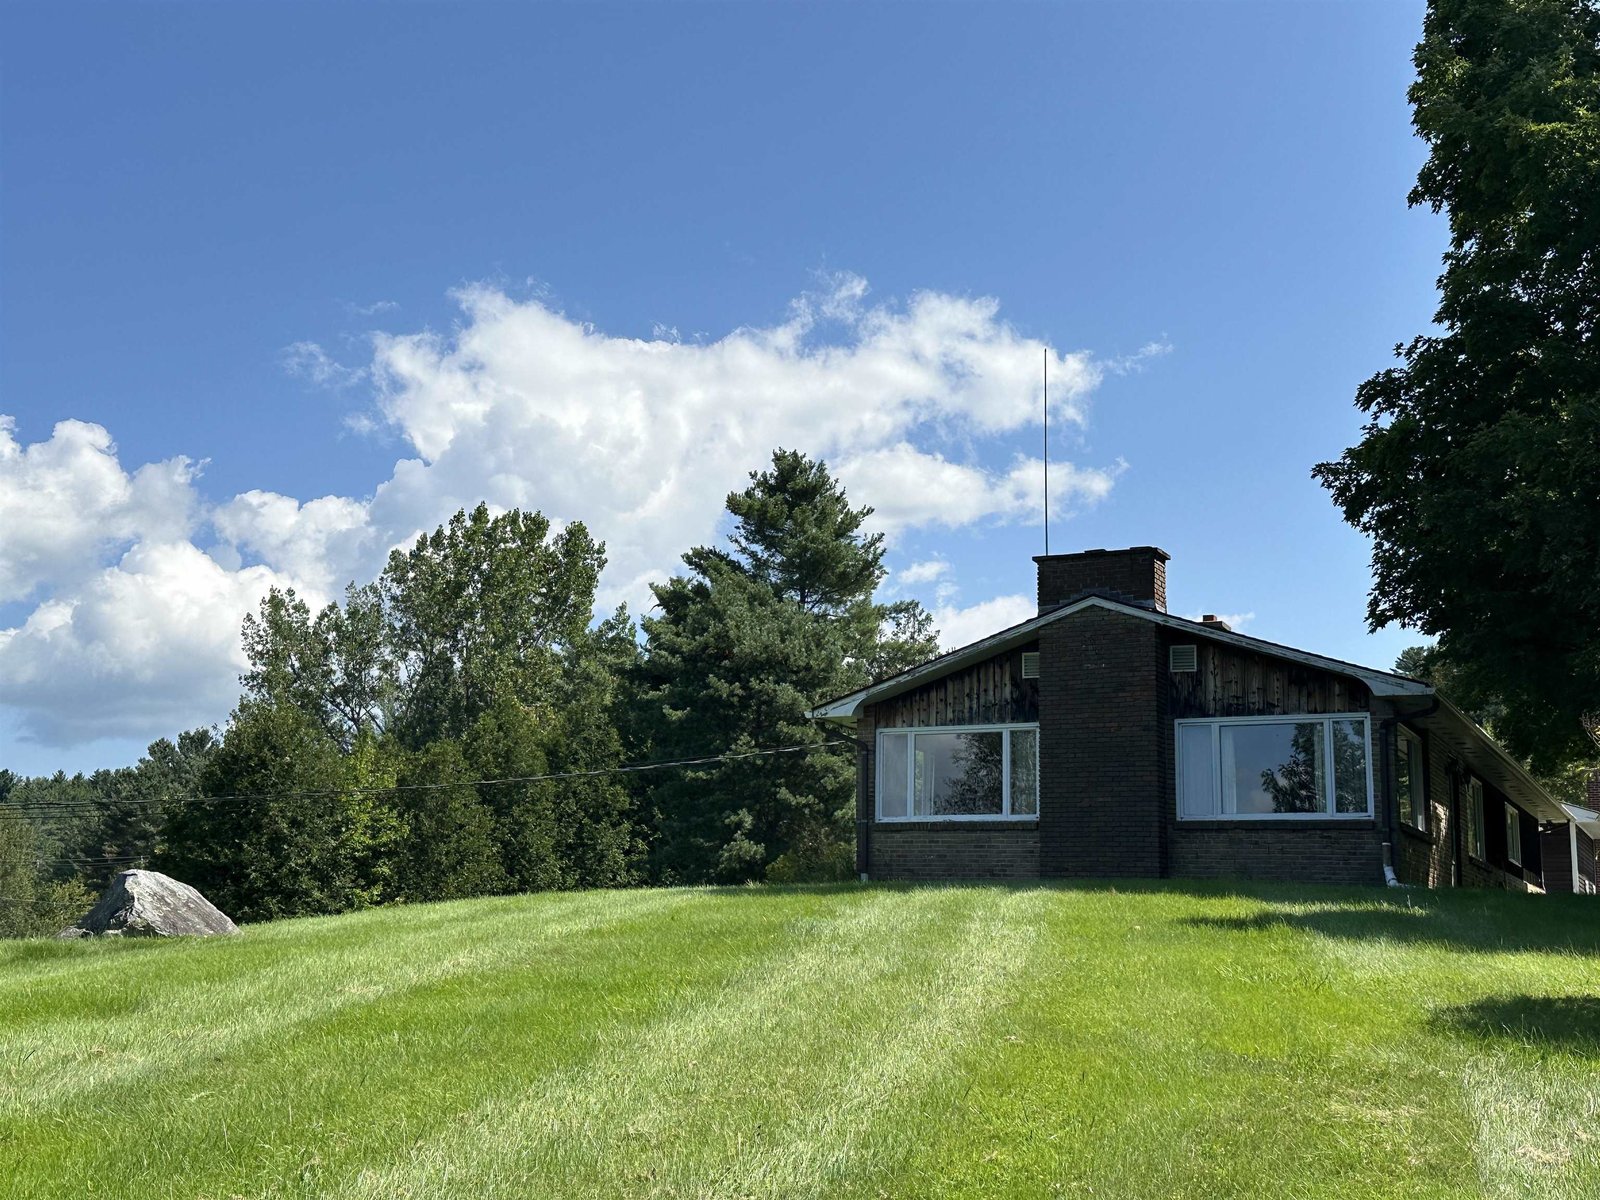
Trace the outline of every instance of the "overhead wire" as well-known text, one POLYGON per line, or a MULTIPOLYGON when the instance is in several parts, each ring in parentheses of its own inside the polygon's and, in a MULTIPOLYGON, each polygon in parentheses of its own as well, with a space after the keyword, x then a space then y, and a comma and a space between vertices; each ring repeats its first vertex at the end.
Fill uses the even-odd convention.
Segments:
POLYGON ((84 816, 111 809, 163 805, 229 803, 278 799, 311 799, 345 795, 429 791, 465 786, 485 787, 625 775, 665 769, 700 766, 782 754, 813 753, 822 750, 857 745, 853 740, 823 741, 595 769, 435 783, 354 785, 330 788, 138 798, 99 797, 49 802, 26 808, 0 801, 0 825, 7 823, 35 824, 39 821, 84 816))

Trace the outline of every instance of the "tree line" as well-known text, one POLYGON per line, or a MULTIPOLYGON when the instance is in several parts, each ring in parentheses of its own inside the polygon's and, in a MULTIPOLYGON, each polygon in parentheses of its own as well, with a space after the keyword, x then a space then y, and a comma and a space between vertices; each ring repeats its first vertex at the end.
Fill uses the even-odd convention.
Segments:
POLYGON ((783 449, 728 500, 726 542, 689 550, 679 574, 653 587, 655 607, 636 624, 624 607, 598 621, 593 614, 606 552, 580 521, 560 526, 538 512, 463 510, 408 549, 394 551, 379 577, 316 611, 292 591, 272 590, 244 622, 242 696, 224 727, 157 741, 135 766, 85 775, 26 778, 0 773, 0 930, 48 933, 80 915, 95 892, 127 866, 148 865, 191 883, 240 921, 336 913, 377 904, 564 888, 847 878, 853 864, 854 745, 805 718, 814 704, 925 660, 937 650, 931 619, 916 601, 879 602, 885 546, 822 462, 783 449), (622 767, 705 759, 690 766, 619 772, 622 767))

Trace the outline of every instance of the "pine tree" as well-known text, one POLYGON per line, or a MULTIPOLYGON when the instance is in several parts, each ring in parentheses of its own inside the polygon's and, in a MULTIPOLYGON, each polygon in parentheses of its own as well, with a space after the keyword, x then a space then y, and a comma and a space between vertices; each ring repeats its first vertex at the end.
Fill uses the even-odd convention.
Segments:
POLYGON ((699 546, 683 556, 689 573, 653 587, 660 613, 642 621, 649 641, 639 674, 644 725, 655 757, 694 757, 724 752, 749 756, 654 777, 646 785, 657 834, 652 867, 660 880, 734 882, 762 877, 780 859, 784 878, 847 870, 851 837, 856 754, 805 716, 818 701, 868 683, 878 670, 897 670, 930 656, 936 649, 928 618, 916 603, 878 604, 872 596, 884 576, 882 536, 863 532, 871 509, 853 507, 824 464, 793 451, 778 450, 768 471, 752 472, 750 486, 727 497, 734 524, 727 550, 699 546), (783 754, 754 754, 777 748, 796 748, 783 754))

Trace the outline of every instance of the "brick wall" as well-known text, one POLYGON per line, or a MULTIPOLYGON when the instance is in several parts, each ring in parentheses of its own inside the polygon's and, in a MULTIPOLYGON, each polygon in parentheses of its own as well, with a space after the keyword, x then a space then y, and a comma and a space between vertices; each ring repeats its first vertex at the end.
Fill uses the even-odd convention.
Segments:
POLYGON ((1381 833, 1374 822, 1203 822, 1182 822, 1170 847, 1171 875, 1181 877, 1216 877, 1227 876, 1295 882, 1371 885, 1382 883, 1381 833))
POLYGON ((1039 608, 1041 612, 1089 592, 1106 595, 1166 611, 1166 552, 1147 546, 1118 550, 1094 550, 1073 554, 1036 556, 1039 608))
POLYGON ((1161 805, 1170 788, 1170 769, 1161 751, 1166 717, 1165 665, 1159 629, 1148 620, 1091 607, 1040 630, 1040 873, 1046 876, 1153 877, 1163 874, 1161 805))
POLYGON ((987 879, 1027 879, 1039 876, 1039 830, 1036 822, 1004 822, 930 823, 914 822, 876 823, 870 828, 870 875, 876 879, 928 880, 987 879))

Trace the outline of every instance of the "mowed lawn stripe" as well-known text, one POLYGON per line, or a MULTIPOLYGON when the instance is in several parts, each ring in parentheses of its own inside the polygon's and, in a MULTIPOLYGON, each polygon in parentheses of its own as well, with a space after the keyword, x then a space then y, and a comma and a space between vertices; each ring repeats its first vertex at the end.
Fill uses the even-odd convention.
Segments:
POLYGON ((800 946, 772 969, 752 973, 732 987, 522 1094, 492 1103, 438 1142, 419 1146, 406 1163, 376 1167, 338 1196, 381 1197, 820 1196, 836 1192, 848 1173, 877 1174, 892 1168, 909 1146, 895 1115, 918 1108, 925 1089, 950 1085, 949 1062, 985 1027, 989 1010, 1005 996, 1005 983, 1026 968, 1037 936, 1040 893, 997 889, 875 891, 871 902, 800 946))
MULTIPOLYGON (((565 897, 521 897, 519 919, 450 925, 457 941, 434 948, 434 979, 419 983, 427 960, 412 942, 416 963, 385 965, 391 944, 372 943, 358 978, 395 970, 408 984, 374 993, 362 988, 309 1018, 285 1023, 280 1012, 260 1011, 264 1035, 235 1038, 216 1055, 175 1057, 132 1083, 100 1087, 73 1106, 71 1120, 39 1110, 0 1124, 0 1178, 15 1177, 20 1196, 113 1195, 130 1179, 182 1180, 182 1195, 321 1196, 327 1179, 374 1157, 395 1157, 496 1093, 593 1053, 612 1038, 611 1027, 644 1022, 680 1009, 792 950, 796 927, 815 909, 815 937, 867 897, 678 891, 588 894, 591 919, 579 925, 565 897), (476 969, 439 970, 472 959, 476 969)), ((300 975, 307 1004, 339 985, 344 952, 322 960, 317 973, 298 967, 285 940, 283 969, 300 975)), ((235 1031, 244 1016, 207 1007, 203 1011, 235 1031)))
POLYGON ((666 910, 686 902, 686 893, 633 891, 583 897, 572 895, 548 897, 534 915, 525 904, 477 914, 467 905, 443 905, 443 913, 420 908, 418 925, 405 928, 380 957, 372 953, 371 940, 352 937, 335 923, 300 922, 299 940, 284 940, 287 924, 252 929, 247 938, 168 944, 158 970, 137 970, 142 945, 110 943, 86 949, 123 950, 134 959, 108 988, 103 953, 86 955, 99 973, 75 972, 68 987, 58 976, 28 988, 25 1000, 0 993, 0 1022, 1 1062, 27 1060, 34 1083, 25 1093, 10 1075, 0 1073, 0 1116, 24 1104, 34 1116, 93 1090, 119 1087, 196 1061, 250 1049, 250 1043, 292 1038, 296 1027, 322 1019, 338 1010, 455 975, 532 965, 530 957, 552 942, 621 921, 655 921, 666 910))
POLYGON ((209 945, 26 946, 0 957, 3 995, 28 999, 0 1040, 0 1074, 16 1101, 0 1122, 0 1196, 69 1197, 151 1194, 181 1198, 381 1197, 834 1196, 850 1200, 980 1197, 1101 1196, 1592 1200, 1600 1173, 1600 922, 1594 900, 1234 884, 1036 885, 1032 886, 759 888, 523 897, 283 923, 209 945), (16 1031, 85 1058, 108 1029, 144 1058, 141 1070, 63 1092, 60 1059, 11 1052, 16 1031), (100 1023, 88 1014, 100 993, 134 998, 100 1023), (222 1039, 216 1054, 167 1053, 165 1045, 222 1039))

